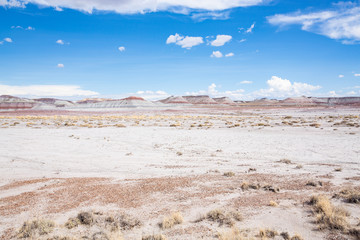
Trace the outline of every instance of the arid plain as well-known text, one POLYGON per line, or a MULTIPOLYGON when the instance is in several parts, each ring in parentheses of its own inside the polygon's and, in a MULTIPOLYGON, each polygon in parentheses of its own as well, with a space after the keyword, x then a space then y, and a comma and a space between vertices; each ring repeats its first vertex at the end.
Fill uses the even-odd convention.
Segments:
POLYGON ((1 239, 224 239, 335 239, 359 239, 360 160, 360 121, 358 108, 344 107, 284 108, 211 108, 179 107, 167 110, 137 109, 108 112, 67 111, 61 112, 33 111, 3 112, 0 116, 0 217, 1 239))

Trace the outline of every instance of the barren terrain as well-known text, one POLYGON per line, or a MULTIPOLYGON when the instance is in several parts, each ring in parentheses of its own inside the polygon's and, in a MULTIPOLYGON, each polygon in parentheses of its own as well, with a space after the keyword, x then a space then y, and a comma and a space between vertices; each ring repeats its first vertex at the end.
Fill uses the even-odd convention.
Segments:
POLYGON ((285 233, 294 239, 328 239, 359 239, 360 195, 356 195, 360 189, 360 120, 358 108, 329 108, 265 109, 207 108, 201 109, 184 107, 161 111, 141 110, 91 112, 79 111, 55 112, 37 111, 1 112, 0 117, 0 231, 3 239, 144 239, 148 236, 162 235, 163 239, 286 239, 285 233), (321 212, 311 203, 310 197, 325 194, 333 208, 340 207, 346 212, 341 227, 318 219, 321 212), (29 234, 25 234, 24 222, 36 220, 47 226, 48 231, 41 231, 34 225, 30 227, 29 234), (89 214, 90 221, 86 222, 80 212, 89 214), (176 214, 181 215, 181 221, 171 220, 176 214), (70 228, 68 221, 71 217, 76 224, 70 228), (349 190, 355 197, 354 201, 349 201, 349 190))

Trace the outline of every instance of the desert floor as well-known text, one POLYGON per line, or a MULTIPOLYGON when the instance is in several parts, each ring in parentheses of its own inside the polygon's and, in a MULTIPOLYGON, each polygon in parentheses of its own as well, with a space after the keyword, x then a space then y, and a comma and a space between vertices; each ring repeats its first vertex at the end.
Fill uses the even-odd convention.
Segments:
POLYGON ((359 109, 346 108, 300 109, 274 109, 184 110, 162 111, 140 110, 118 112, 68 113, 63 115, 16 113, 0 113, 0 231, 1 239, 89 239, 146 239, 145 236, 161 234, 168 239, 286 239, 286 232, 292 237, 297 234, 306 240, 323 239, 359 239, 360 197, 360 124, 359 109), (320 211, 308 203, 311 196, 325 195, 330 199, 327 211, 336 218, 337 209, 347 213, 340 216, 341 225, 332 224, 333 218, 319 220, 320 211), (49 229, 42 230, 29 223, 23 226, 24 222, 33 220, 46 225, 49 229), (90 222, 77 219, 79 212, 87 212, 90 222), (75 225, 71 230, 67 220, 73 218, 75 225), (171 219, 178 215, 182 215, 183 221, 171 219), (349 200, 349 195, 355 197, 354 201, 349 200))

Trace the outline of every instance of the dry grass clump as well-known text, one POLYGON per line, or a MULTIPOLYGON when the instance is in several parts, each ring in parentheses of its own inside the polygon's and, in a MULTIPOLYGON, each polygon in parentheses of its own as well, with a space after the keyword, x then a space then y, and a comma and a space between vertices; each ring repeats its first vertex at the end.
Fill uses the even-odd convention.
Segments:
POLYGON ((156 234, 158 235, 147 235, 142 237, 142 240, 167 240, 167 239, 164 235, 160 234, 156 234))
POLYGON ((303 240, 303 239, 299 234, 295 234, 293 237, 292 236, 290 240, 303 240))
POLYGON ((94 221, 94 218, 92 213, 90 212, 80 212, 77 217, 81 224, 87 225, 91 225, 94 221))
POLYGON ((160 225, 162 229, 169 229, 173 227, 174 225, 181 224, 183 222, 183 218, 181 212, 174 212, 169 216, 165 217, 160 225))
POLYGON ((356 228, 353 228, 348 230, 348 234, 355 237, 356 240, 360 240, 360 229, 356 228))
POLYGON ((237 228, 234 227, 229 230, 230 231, 223 232, 219 232, 217 235, 218 239, 223 240, 241 240, 243 239, 241 235, 240 230, 237 228))
POLYGON ((347 188, 349 189, 344 189, 340 191, 339 196, 345 199, 346 202, 351 203, 360 203, 360 192, 354 189, 347 188))
POLYGON ((320 181, 316 182, 312 181, 308 181, 306 184, 306 186, 311 186, 314 187, 321 186, 324 184, 320 181))
POLYGON ((256 190, 261 188, 261 185, 257 183, 253 183, 249 184, 249 183, 244 181, 240 186, 242 190, 254 189, 256 190))
POLYGON ((273 207, 277 207, 278 205, 278 203, 274 201, 270 201, 269 204, 269 206, 273 207))
POLYGON ((288 232, 283 232, 279 234, 281 235, 280 236, 285 240, 290 240, 290 236, 288 232))
POLYGON ((296 166, 296 169, 302 169, 303 167, 303 165, 299 164, 296 166))
POLYGON ((123 237, 120 231, 110 233, 106 233, 102 231, 101 231, 93 234, 91 239, 94 240, 123 240, 123 237))
POLYGON ((230 171, 231 172, 226 172, 222 175, 224 176, 229 177, 231 177, 235 176, 235 173, 230 171))
POLYGON ((261 229, 260 228, 259 235, 262 239, 266 238, 264 239, 269 238, 273 238, 278 235, 279 235, 277 231, 269 229, 261 229))
POLYGON ((344 209, 336 207, 335 208, 327 197, 323 195, 318 195, 320 196, 314 196, 310 198, 309 204, 313 206, 313 209, 316 214, 316 223, 318 223, 319 227, 319 229, 326 229, 333 230, 335 229, 344 231, 348 226, 347 216, 349 215, 344 209))
POLYGON ((288 159, 284 159, 286 158, 279 160, 278 162, 286 164, 292 164, 292 161, 288 159))
POLYGON ((227 213, 224 211, 220 209, 216 209, 207 213, 206 218, 211 221, 219 223, 220 226, 225 225, 229 226, 233 226, 235 224, 234 220, 236 221, 240 221, 243 219, 240 213, 235 211, 227 212, 227 213))
POLYGON ((69 218, 67 222, 65 223, 65 227, 69 229, 71 229, 76 227, 81 223, 79 219, 80 218, 69 218))
POLYGON ((264 189, 262 190, 269 191, 276 193, 280 191, 280 188, 272 186, 273 185, 266 184, 268 185, 264 185, 262 188, 264 189))
POLYGON ((36 237, 40 235, 45 235, 53 231, 54 227, 55 227, 55 223, 49 220, 42 219, 39 219, 31 221, 26 221, 18 232, 17 237, 20 238, 27 238, 32 237, 30 238, 36 237))

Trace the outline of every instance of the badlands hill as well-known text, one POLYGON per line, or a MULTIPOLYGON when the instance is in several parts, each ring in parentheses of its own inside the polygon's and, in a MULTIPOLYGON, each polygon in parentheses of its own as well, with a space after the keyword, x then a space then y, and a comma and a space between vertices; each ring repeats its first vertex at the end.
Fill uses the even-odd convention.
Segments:
POLYGON ((162 100, 156 101, 149 101, 140 97, 132 96, 126 98, 120 99, 90 98, 85 99, 75 102, 52 98, 29 99, 6 95, 2 95, 0 98, 0 110, 12 110, 33 109, 37 110, 58 109, 105 109, 120 108, 169 107, 177 105, 180 107, 183 106, 190 106, 194 105, 199 106, 209 106, 224 107, 228 106, 251 107, 301 107, 324 106, 351 106, 360 107, 360 97, 330 97, 326 98, 308 97, 294 97, 281 100, 263 98, 250 101, 234 101, 228 97, 212 98, 206 95, 194 96, 172 96, 162 100))

